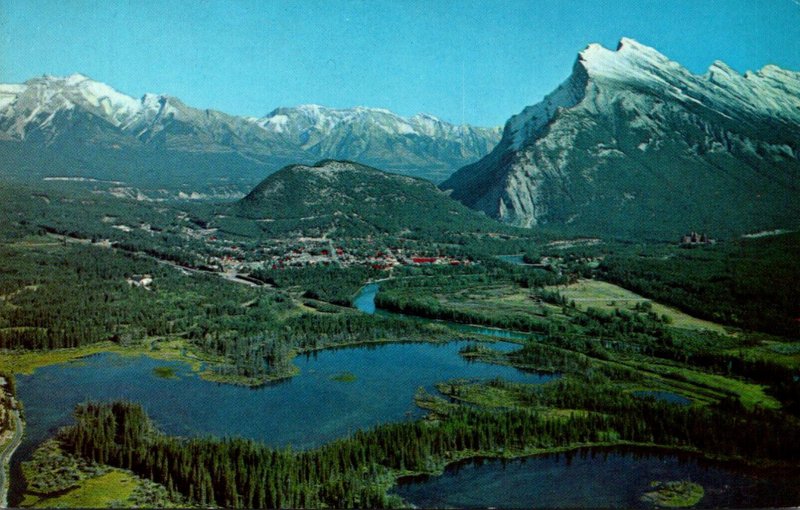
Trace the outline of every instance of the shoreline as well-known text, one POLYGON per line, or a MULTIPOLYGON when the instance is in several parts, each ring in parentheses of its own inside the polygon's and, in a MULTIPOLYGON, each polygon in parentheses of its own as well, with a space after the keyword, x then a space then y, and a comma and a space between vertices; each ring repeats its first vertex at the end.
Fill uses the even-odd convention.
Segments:
MULTIPOLYGON (((399 485, 402 480, 414 481, 411 479, 426 477, 436 477, 444 475, 448 468, 455 465, 481 459, 511 461, 557 454, 574 452, 584 449, 590 449, 611 450, 617 448, 623 448, 649 450, 656 454, 674 455, 679 454, 690 455, 707 462, 719 463, 723 465, 734 465, 739 469, 761 471, 795 469, 799 467, 790 463, 770 462, 754 462, 742 457, 733 457, 708 453, 693 447, 685 446, 676 446, 620 440, 616 441, 593 443, 582 443, 544 448, 529 448, 501 452, 497 451, 476 451, 462 452, 445 461, 437 460, 434 468, 427 471, 396 471, 391 474, 393 482, 385 487, 387 496, 390 495, 390 490, 399 485)), ((407 501, 403 500, 406 508, 414 508, 407 501)))

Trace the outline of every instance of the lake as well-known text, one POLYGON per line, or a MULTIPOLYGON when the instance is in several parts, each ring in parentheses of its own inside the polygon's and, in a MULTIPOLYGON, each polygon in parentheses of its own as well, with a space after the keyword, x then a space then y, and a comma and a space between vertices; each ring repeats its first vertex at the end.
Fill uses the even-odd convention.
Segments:
MULTIPOLYGON (((434 383, 456 378, 483 379, 502 378, 514 382, 543 383, 558 376, 528 373, 506 366, 467 361, 457 353, 468 341, 442 343, 397 343, 326 350, 294 359, 301 372, 298 376, 255 389, 203 381, 185 363, 160 361, 143 356, 128 357, 105 353, 68 363, 40 368, 33 375, 17 377, 17 393, 24 405, 27 425, 25 437, 12 462, 11 504, 18 502, 21 489, 20 462, 28 458, 38 444, 70 421, 74 405, 89 400, 127 399, 141 404, 164 433, 192 436, 205 435, 247 437, 277 447, 310 448, 378 424, 419 418, 425 413, 414 405, 413 396, 420 386, 432 391, 434 383), (156 369, 167 367, 176 375, 172 378, 158 377, 156 369)), ((782 504, 800 499, 800 494, 771 479, 769 484, 753 476, 682 455, 643 453, 636 451, 583 449, 575 455, 549 455, 511 461, 482 460, 451 465, 442 476, 402 480, 395 492, 418 506, 592 507, 644 506, 638 499, 652 480, 692 479, 707 487, 705 503, 734 504, 782 504), (788 490, 794 497, 783 500, 762 498, 782 496, 788 490)), ((365 285, 353 304, 366 313, 380 313, 374 306, 377 284, 365 285)), ((455 325, 500 338, 512 332, 485 328, 455 325)), ((516 344, 498 341, 491 348, 505 351, 518 348, 516 344)))
POLYGON ((650 484, 654 481, 689 480, 704 486, 705 494, 698 507, 716 507, 789 506, 800 501, 800 485, 797 474, 772 472, 769 477, 726 464, 710 462, 691 455, 639 448, 584 448, 573 452, 538 456, 511 460, 479 459, 449 465, 442 476, 402 478, 393 492, 416 506, 441 508, 448 507, 474 508, 479 507, 554 508, 653 508, 652 504, 641 501, 641 495, 651 490, 650 484))
MULTIPOLYGON (((454 378, 483 379, 501 378, 518 382, 541 383, 556 377, 524 372, 511 367, 468 361, 459 355, 459 350, 470 342, 459 341, 440 344, 426 343, 398 343, 327 350, 294 359, 301 374, 284 381, 257 388, 250 388, 204 381, 195 375, 185 363, 160 361, 143 356, 123 356, 107 353, 95 355, 73 362, 40 368, 32 375, 18 375, 17 393, 25 408, 26 428, 23 443, 13 458, 13 476, 19 489, 19 462, 28 458, 35 446, 71 421, 71 414, 76 404, 90 400, 126 399, 141 403, 159 427, 168 434, 191 435, 239 436, 258 440, 277 447, 310 448, 378 424, 419 418, 424 413, 414 405, 413 397, 419 386, 434 391, 434 383, 454 378), (176 378, 159 378, 153 371, 158 367, 171 367, 176 378), (351 381, 335 380, 344 373, 352 374, 351 381)), ((516 348, 513 344, 495 343, 495 347, 516 348)))

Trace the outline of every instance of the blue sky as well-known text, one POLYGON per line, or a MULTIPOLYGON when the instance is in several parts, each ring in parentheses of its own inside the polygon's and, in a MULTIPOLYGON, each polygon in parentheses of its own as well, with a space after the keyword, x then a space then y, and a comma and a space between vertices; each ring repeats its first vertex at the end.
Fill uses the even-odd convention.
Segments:
POLYGON ((718 58, 739 71, 756 70, 769 63, 800 71, 800 0, 627 0, 579 1, 561 0, 495 1, 491 0, 359 1, 180 1, 0 0, 0 82, 20 82, 41 74, 67 75, 78 71, 137 98, 146 92, 173 94, 193 106, 242 115, 263 115, 277 107, 311 102, 333 107, 368 106, 387 108, 407 116, 422 111, 453 122, 497 126, 527 105, 538 101, 568 76, 577 53, 592 41, 613 48, 623 35, 653 47, 699 74, 718 58))

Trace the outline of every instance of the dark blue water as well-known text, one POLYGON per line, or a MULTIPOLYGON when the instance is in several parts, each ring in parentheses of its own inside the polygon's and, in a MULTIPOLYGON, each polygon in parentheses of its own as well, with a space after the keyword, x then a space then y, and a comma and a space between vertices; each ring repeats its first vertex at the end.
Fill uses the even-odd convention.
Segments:
POLYGON ((364 285, 352 303, 354 307, 363 312, 370 314, 374 314, 376 310, 375 298, 379 290, 379 285, 375 283, 364 285))
MULTIPOLYGON (((469 342, 451 342, 446 344, 406 343, 329 350, 295 359, 301 374, 286 381, 254 389, 205 381, 197 377, 184 363, 159 361, 142 356, 128 357, 104 353, 75 362, 39 368, 33 375, 17 377, 17 394, 25 406, 26 428, 23 443, 14 457, 15 472, 18 476, 18 463, 28 457, 36 445, 54 433, 58 427, 69 424, 74 406, 87 400, 127 399, 141 403, 164 433, 179 435, 238 436, 255 439, 274 446, 292 445, 296 448, 310 448, 375 424, 419 418, 423 413, 414 405, 413 396, 420 386, 433 391, 434 383, 454 378, 485 379, 497 378, 530 383, 546 382, 555 376, 527 373, 511 367, 466 361, 457 352, 469 342), (159 366, 172 366, 178 378, 166 379, 155 376, 152 369, 159 366), (353 382, 335 381, 334 376, 348 371, 357 377, 353 382)), ((515 345, 496 343, 496 347, 515 345)))
POLYGON ((651 397, 657 400, 680 405, 689 405, 693 402, 688 398, 678 394, 666 391, 646 390, 641 391, 636 391, 632 393, 635 397, 644 398, 649 398, 651 397))
POLYGON ((703 486, 706 494, 697 507, 716 507, 789 506, 800 502, 800 479, 796 473, 760 473, 742 470, 730 465, 709 462, 689 455, 630 448, 626 449, 583 449, 569 454, 547 455, 506 461, 495 459, 482 459, 451 465, 442 476, 401 479, 394 492, 412 504, 423 507, 590 508, 653 508, 639 498, 649 490, 651 481, 689 480, 703 486))
POLYGON ((205 381, 194 375, 185 364, 155 360, 145 357, 123 357, 112 354, 101 354, 76 362, 40 368, 32 376, 18 376, 18 394, 24 404, 27 424, 26 440, 41 441, 58 426, 68 423, 75 404, 88 400, 129 399, 141 403, 162 429, 169 434, 187 435, 208 434, 227 436, 235 435, 256 439, 275 446, 290 444, 298 448, 312 447, 342 436, 356 429, 422 415, 412 400, 418 387, 433 388, 434 383, 453 378, 486 379, 498 377, 508 380, 535 383, 551 380, 554 376, 526 373, 511 367, 466 361, 457 352, 468 342, 451 342, 446 344, 408 343, 330 350, 294 360, 301 370, 300 375, 282 382, 254 389, 205 381), (177 379, 159 378, 153 374, 153 367, 170 366, 176 371, 177 379), (337 382, 333 377, 343 372, 350 372, 357 378, 352 382, 337 382))

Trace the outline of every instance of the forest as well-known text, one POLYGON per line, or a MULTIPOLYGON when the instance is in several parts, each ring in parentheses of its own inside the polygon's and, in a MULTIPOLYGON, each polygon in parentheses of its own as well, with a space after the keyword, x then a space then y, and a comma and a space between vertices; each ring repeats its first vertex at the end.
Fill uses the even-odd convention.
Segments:
POLYGON ((472 455, 574 445, 633 443, 695 449, 726 458, 735 458, 757 463, 761 459, 791 463, 800 460, 800 428, 795 420, 782 420, 772 411, 744 409, 732 400, 711 408, 682 407, 644 399, 597 394, 585 384, 561 384, 546 391, 541 400, 567 408, 586 408, 594 411, 557 421, 531 410, 517 409, 494 412, 462 406, 434 422, 420 421, 381 425, 311 451, 275 450, 248 440, 200 438, 184 439, 159 434, 139 405, 123 402, 81 405, 75 412, 76 423, 58 434, 64 449, 90 461, 125 468, 165 486, 168 491, 181 494, 196 504, 254 508, 303 507, 387 507, 390 503, 386 491, 393 477, 403 473, 436 471, 445 461, 472 455))
POLYGON ((657 300, 678 306, 700 317, 743 328, 796 338, 800 337, 800 299, 798 301, 800 274, 795 258, 800 249, 800 233, 785 233, 761 238, 745 238, 692 248, 674 248, 667 256, 641 255, 632 251, 613 253, 605 258, 598 269, 598 276, 657 300))
MULTIPOLYGON (((5 297, 0 303, 0 349, 43 350, 79 347, 107 341, 126 346, 138 345, 146 338, 154 341, 181 338, 212 361, 210 369, 224 379, 247 384, 259 384, 269 379, 292 374, 291 360, 296 353, 342 344, 372 342, 387 339, 434 340, 442 334, 425 325, 386 317, 371 317, 346 308, 321 309, 301 308, 302 300, 282 291, 249 287, 202 273, 184 273, 149 258, 107 248, 78 243, 66 243, 44 235, 17 239, 0 247, 0 294, 5 297), (154 280, 148 287, 131 285, 131 278, 147 274, 154 280)), ((332 273, 330 289, 347 289, 348 273, 332 273)))
MULTIPOLYGON (((556 380, 539 386, 493 381, 483 384, 444 380, 421 406, 431 412, 426 419, 379 425, 306 452, 278 449, 240 438, 171 437, 159 432, 139 405, 129 402, 86 403, 75 410, 75 422, 57 434, 58 447, 86 463, 125 469, 164 488, 175 500, 202 506, 259 507, 383 507, 403 504, 389 491, 399 475, 439 472, 448 462, 476 455, 511 456, 582 445, 637 444, 681 449, 742 463, 796 467, 800 461, 800 385, 796 352, 799 274, 791 262, 800 238, 797 234, 729 241, 693 248, 606 241, 569 244, 545 243, 548 234, 515 235, 510 228, 497 233, 451 231, 445 239, 427 239, 425 228, 398 240, 381 234, 341 242, 352 252, 368 254, 385 245, 468 260, 469 264, 395 267, 391 272, 365 266, 260 267, 251 272, 255 287, 222 279, 209 260, 236 252, 241 259, 255 264, 271 255, 270 231, 206 205, 146 205, 81 195, 57 198, 55 192, 26 201, 1 188, 9 200, 0 207, 0 279, 0 349, 5 353, 42 353, 107 343, 155 353, 170 341, 205 365, 204 376, 217 381, 254 386, 296 374, 295 355, 343 345, 406 341, 487 340, 478 333, 467 335, 441 322, 405 319, 401 314, 524 332, 516 349, 504 353, 478 341, 461 350, 463 358, 553 374, 556 380), (646 296, 627 307, 602 298, 589 305, 568 298, 564 289, 588 278, 607 280, 646 296), (740 329, 685 329, 646 298, 672 304, 695 315, 740 329), (367 282, 378 281, 377 306, 400 314, 364 314, 351 307, 357 291, 367 282), (692 401, 684 406, 635 396, 636 391, 671 391, 692 401), (496 256, 523 252, 530 265, 510 264, 496 256), (498 396, 501 405, 487 405, 486 395, 498 396), (226 242, 207 243, 212 234, 226 242), (115 227, 135 225, 130 233, 115 227)), ((274 228, 297 228, 290 221, 274 228)))

